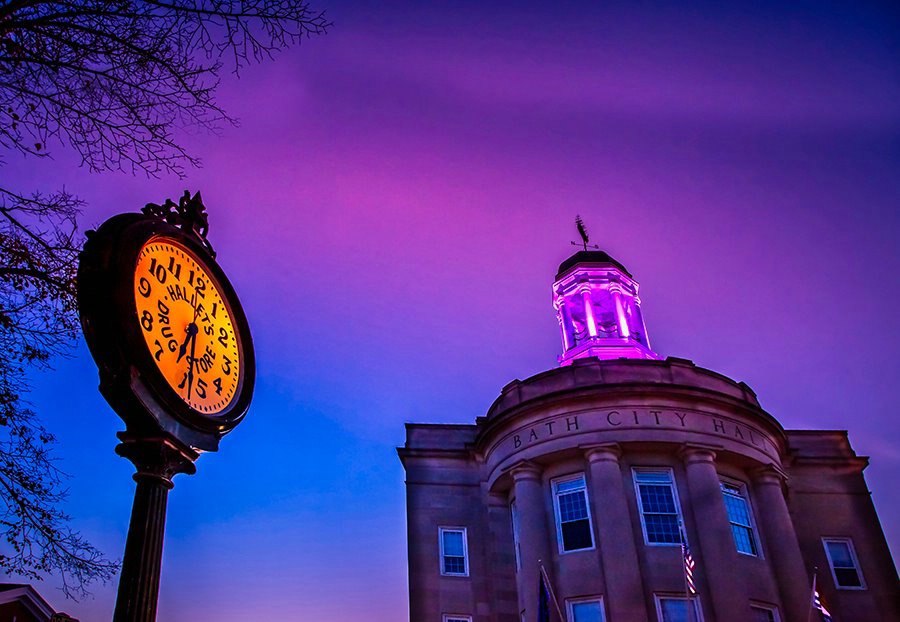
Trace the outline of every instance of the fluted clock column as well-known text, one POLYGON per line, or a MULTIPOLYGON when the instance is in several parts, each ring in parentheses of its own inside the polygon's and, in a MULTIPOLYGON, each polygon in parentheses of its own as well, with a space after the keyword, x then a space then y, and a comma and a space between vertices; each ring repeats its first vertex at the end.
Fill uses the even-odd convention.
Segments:
POLYGON ((648 618, 635 540, 619 463, 621 452, 617 445, 603 445, 587 448, 585 454, 590 464, 590 493, 602 560, 610 619, 637 622, 646 622, 648 618))
POLYGON ((198 455, 189 449, 178 447, 171 440, 160 438, 144 438, 126 433, 118 434, 122 443, 116 447, 116 452, 132 462, 137 470, 133 477, 137 484, 127 538, 113 622, 155 622, 156 616, 168 492, 173 487, 172 478, 177 473, 193 474, 196 469, 193 462, 198 455))
MULTIPOLYGON (((537 622, 538 616, 540 566, 542 562, 548 573, 552 573, 549 533, 547 526, 545 501, 540 468, 530 462, 521 462, 510 471, 514 481, 514 494, 518 516, 521 560, 522 566, 518 574, 517 581, 520 611, 524 611, 523 622, 537 622)), ((557 617, 551 613, 552 618, 557 617)))

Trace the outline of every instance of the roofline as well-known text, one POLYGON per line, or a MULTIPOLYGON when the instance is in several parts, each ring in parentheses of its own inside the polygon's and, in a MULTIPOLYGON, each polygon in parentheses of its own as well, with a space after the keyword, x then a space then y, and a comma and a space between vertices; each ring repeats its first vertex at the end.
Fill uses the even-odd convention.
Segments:
POLYGON ((33 613, 46 615, 48 618, 56 613, 56 612, 38 592, 29 584, 25 584, 20 587, 0 592, 0 604, 5 604, 20 601, 33 613))

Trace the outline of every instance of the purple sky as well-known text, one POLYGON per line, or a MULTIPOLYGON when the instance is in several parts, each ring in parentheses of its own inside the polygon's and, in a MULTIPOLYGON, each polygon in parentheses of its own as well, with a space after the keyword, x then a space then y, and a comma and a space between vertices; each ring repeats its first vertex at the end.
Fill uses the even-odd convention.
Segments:
MULTIPOLYGON (((216 454, 201 457, 196 477, 178 476, 170 498, 159 620, 243 621, 263 619, 396 622, 407 616, 403 472, 393 448, 404 442, 404 421, 473 423, 507 382, 554 366, 560 347, 549 292, 556 267, 572 250, 574 214, 581 213, 595 239, 641 281, 643 307, 653 348, 746 381, 786 428, 847 428, 857 453, 873 457, 867 478, 893 550, 900 551, 900 448, 895 386, 900 375, 900 333, 895 322, 900 294, 900 13, 888 4, 768 3, 579 4, 411 3, 321 3, 335 22, 334 31, 222 85, 221 101, 242 123, 215 136, 190 134, 184 140, 205 162, 184 181, 89 174, 57 148, 55 161, 11 161, 2 171, 21 189, 66 187, 88 200, 83 226, 198 188, 210 209, 211 239, 246 308, 257 346, 259 381, 252 411, 216 454)), ((59 439, 61 467, 72 475, 68 508, 76 526, 113 557, 121 557, 133 493, 132 466, 112 452, 121 423, 98 394, 95 366, 82 345, 76 356, 37 378, 33 401, 59 439)), ((65 604, 52 579, 37 587, 55 605, 87 621, 110 618, 116 585, 97 588, 95 600, 65 604)))

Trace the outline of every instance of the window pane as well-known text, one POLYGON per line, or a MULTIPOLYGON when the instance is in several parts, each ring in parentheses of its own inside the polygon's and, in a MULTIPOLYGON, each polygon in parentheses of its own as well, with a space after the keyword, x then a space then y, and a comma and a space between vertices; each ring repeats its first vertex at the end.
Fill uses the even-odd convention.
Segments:
POLYGON ((466 570, 465 565, 465 557, 448 556, 444 556, 444 574, 465 574, 466 570))
POLYGON ((681 542, 680 534, 677 515, 648 514, 644 516, 648 542, 653 543, 659 543, 676 544, 681 542))
POLYGON ((563 522, 575 520, 584 519, 588 517, 585 496, 583 490, 578 492, 559 495, 559 506, 560 518, 563 522))
POLYGON ((841 567, 846 568, 851 568, 855 567, 850 550, 849 546, 846 542, 834 541, 828 541, 827 545, 832 563, 835 568, 841 567))
POLYGON ((688 615, 687 602, 685 599, 661 598, 659 601, 662 617, 661 622, 696 622, 700 619, 696 615, 693 600, 690 604, 690 618, 688 615))
POLYGON ((585 519, 583 520, 573 521, 562 523, 561 528, 563 540, 563 550, 570 551, 592 547, 592 540, 589 521, 585 519))
POLYGON ((593 542, 590 524, 587 493, 584 476, 560 482, 554 482, 553 486, 561 549, 564 552, 592 548, 593 542))
POLYGON ((751 607, 752 614, 752 618, 753 622, 776 622, 774 611, 772 610, 759 607, 751 607))
POLYGON ((599 602, 583 602, 572 604, 573 622, 602 622, 601 606, 599 602))
POLYGON ((722 482, 721 486, 725 507, 732 530, 733 537, 737 551, 749 555, 757 555, 758 551, 751 520, 749 503, 738 487, 722 482))
POLYGON ((661 486, 655 485, 641 485, 640 487, 642 507, 644 512, 649 512, 676 513, 675 506, 670 485, 661 486))
POLYGON ((519 530, 519 522, 516 504, 512 503, 510 507, 511 513, 513 535, 516 564, 517 571, 521 569, 520 539, 519 530))
POLYGON ((861 583, 859 575, 855 568, 834 568, 834 574, 840 587, 861 587, 861 583))
POLYGON ((741 497, 736 496, 732 494, 725 494, 724 498, 729 520, 734 523, 738 523, 745 526, 751 525, 747 502, 741 497))
POLYGON ((734 540, 737 551, 743 553, 751 555, 757 555, 755 542, 752 536, 752 531, 745 527, 733 524, 731 526, 734 540))
POLYGON ((444 555, 451 556, 464 556, 463 537, 462 532, 456 531, 443 531, 443 549, 444 555))
POLYGON ((580 477, 575 479, 566 481, 560 482, 556 484, 556 489, 558 493, 568 492, 576 490, 585 488, 585 481, 583 477, 580 477))
POLYGON ((668 484, 672 481, 668 472, 654 472, 640 471, 636 473, 636 480, 640 483, 657 483, 668 484))

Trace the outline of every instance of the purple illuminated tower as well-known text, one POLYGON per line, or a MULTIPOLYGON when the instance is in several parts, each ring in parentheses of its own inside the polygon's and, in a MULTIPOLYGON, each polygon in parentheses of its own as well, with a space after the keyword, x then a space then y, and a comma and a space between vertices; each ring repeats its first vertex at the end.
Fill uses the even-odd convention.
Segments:
POLYGON ((574 359, 592 357, 603 360, 624 358, 637 359, 660 359, 651 349, 640 307, 639 285, 625 267, 605 252, 586 250, 576 253, 560 265, 552 290, 553 301, 561 331, 564 353, 558 358, 561 365, 570 365, 574 359))

